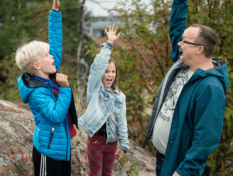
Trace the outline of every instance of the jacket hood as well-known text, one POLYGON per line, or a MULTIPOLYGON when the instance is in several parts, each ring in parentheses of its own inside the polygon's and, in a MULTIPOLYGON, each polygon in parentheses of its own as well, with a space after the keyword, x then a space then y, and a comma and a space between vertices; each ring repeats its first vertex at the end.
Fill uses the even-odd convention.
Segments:
POLYGON ((24 103, 28 103, 28 99, 29 95, 33 92, 35 88, 45 86, 43 85, 45 84, 40 81, 34 78, 32 78, 34 77, 28 74, 29 73, 25 73, 19 77, 18 80, 18 86, 21 98, 22 98, 23 102, 24 103))
POLYGON ((204 70, 198 68, 193 76, 190 80, 198 79, 201 75, 201 77, 212 76, 216 76, 221 82, 223 86, 225 92, 229 87, 229 77, 227 65, 225 62, 221 62, 221 61, 215 58, 212 58, 213 66, 214 64, 215 68, 204 71, 204 70))
MULTIPOLYGON (((27 73, 25 73, 19 77, 18 80, 18 86, 21 98, 22 98, 23 102, 24 103, 28 103, 28 98, 29 96, 35 88, 42 87, 46 85, 47 83, 45 84, 39 80, 34 78, 34 77, 27 73)), ((61 73, 61 72, 57 70, 56 73, 53 74, 50 74, 49 76, 55 79, 56 75, 56 74, 57 73, 61 73)))

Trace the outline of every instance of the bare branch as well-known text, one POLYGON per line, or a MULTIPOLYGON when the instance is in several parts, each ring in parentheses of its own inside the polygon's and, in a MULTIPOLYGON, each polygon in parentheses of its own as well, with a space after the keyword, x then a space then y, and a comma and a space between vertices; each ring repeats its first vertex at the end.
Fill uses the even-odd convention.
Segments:
MULTIPOLYGON (((165 75, 164 70, 161 63, 157 57, 154 58, 157 60, 157 61, 159 65, 160 70, 164 78, 165 75)), ((156 48, 156 46, 153 40, 151 40, 152 45, 153 43, 154 48, 155 48, 156 48)), ((153 49, 154 54, 156 55, 155 50, 155 49, 153 49)))
POLYGON ((97 43, 96 39, 92 36, 86 31, 84 31, 84 34, 94 42, 97 43))
POLYGON ((83 57, 83 36, 84 38, 83 30, 83 26, 85 18, 84 12, 84 8, 85 0, 83 0, 83 2, 80 1, 82 0, 79 0, 80 5, 79 16, 80 20, 79 18, 79 43, 77 55, 77 62, 79 63, 81 58, 83 57))

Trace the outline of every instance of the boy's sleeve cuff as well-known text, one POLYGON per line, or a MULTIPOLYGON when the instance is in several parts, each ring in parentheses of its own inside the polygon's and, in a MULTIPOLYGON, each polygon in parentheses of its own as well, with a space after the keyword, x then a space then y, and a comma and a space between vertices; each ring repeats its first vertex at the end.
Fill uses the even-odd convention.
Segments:
POLYGON ((56 11, 52 9, 51 9, 49 13, 49 16, 52 17, 60 17, 61 19, 62 15, 60 11, 56 11))

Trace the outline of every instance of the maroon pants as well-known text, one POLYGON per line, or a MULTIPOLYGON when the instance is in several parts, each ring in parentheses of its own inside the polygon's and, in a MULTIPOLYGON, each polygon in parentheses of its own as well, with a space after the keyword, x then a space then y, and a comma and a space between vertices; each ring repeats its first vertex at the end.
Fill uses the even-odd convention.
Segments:
POLYGON ((90 174, 88 175, 93 176, 111 176, 114 165, 114 161, 116 157, 115 153, 117 149, 117 141, 115 142, 110 143, 106 144, 106 139, 102 137, 98 134, 95 134, 91 139, 88 135, 87 148, 87 152, 89 164, 90 174))

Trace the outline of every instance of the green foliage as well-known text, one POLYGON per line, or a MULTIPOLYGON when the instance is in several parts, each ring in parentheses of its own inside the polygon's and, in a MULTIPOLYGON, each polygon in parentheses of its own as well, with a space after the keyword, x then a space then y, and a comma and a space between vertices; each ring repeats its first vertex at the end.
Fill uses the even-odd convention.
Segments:
MULTIPOLYGON (((23 72, 19 70, 15 62, 15 52, 18 47, 23 44, 29 42, 33 40, 38 40, 48 42, 48 14, 51 9, 52 5, 50 2, 43 0, 26 1, 16 2, 6 0, 2 0, 0 3, 0 23, 3 24, 3 28, 0 27, 0 38, 5 40, 0 40, 0 61, 1 59, 0 68, 0 87, 1 91, 0 95, 0 99, 3 99, 15 102, 22 102, 18 90, 17 79, 23 72), (17 15, 17 20, 13 22, 10 19, 15 15, 17 15), (5 9, 10 9, 12 8, 15 10, 9 10, 9 12, 5 9), (17 9, 19 5, 20 9, 17 9), (8 39, 4 39, 5 36, 8 39)), ((79 12, 79 6, 78 1, 74 0, 66 0, 66 1, 61 2, 60 12, 61 11, 63 15, 63 48, 62 61, 60 69, 63 73, 68 75, 68 78, 74 93, 76 93, 77 85, 77 60, 76 58, 78 45, 78 41, 79 33, 78 35, 79 12)), ((85 58, 89 63, 92 58, 88 55, 86 55, 85 58)), ((86 20, 90 19, 89 15, 85 16, 86 20)), ((90 39, 86 38, 86 41, 90 42, 90 39)))
POLYGON ((16 64, 14 59, 15 55, 15 53, 13 53, 10 55, 5 57, 5 59, 0 62, 0 71, 1 69, 0 76, 6 78, 8 78, 7 79, 0 81, 0 87, 1 91, 0 95, 0 99, 7 100, 11 97, 11 100, 15 102, 19 102, 20 101, 20 97, 17 84, 17 77, 22 73, 18 68, 16 64))
POLYGON ((0 3, 0 47, 0 59, 1 59, 7 55, 10 55, 19 41, 19 38, 23 33, 26 30, 30 37, 32 34, 33 25, 33 21, 28 21, 28 17, 24 14, 34 11, 38 5, 42 5, 41 4, 46 2, 46 0, 23 0, 17 1, 1 0, 0 3))

